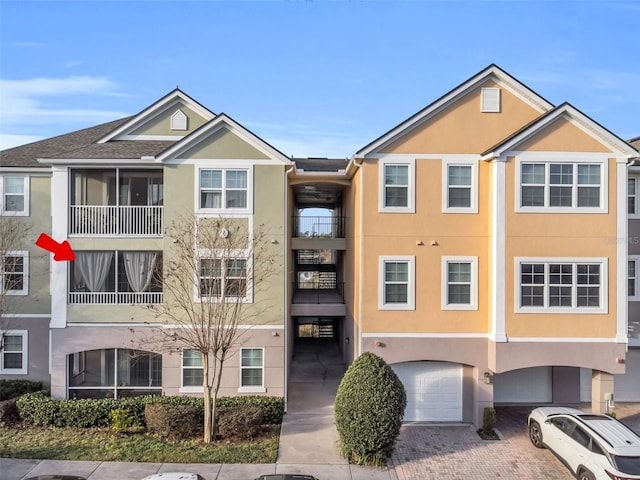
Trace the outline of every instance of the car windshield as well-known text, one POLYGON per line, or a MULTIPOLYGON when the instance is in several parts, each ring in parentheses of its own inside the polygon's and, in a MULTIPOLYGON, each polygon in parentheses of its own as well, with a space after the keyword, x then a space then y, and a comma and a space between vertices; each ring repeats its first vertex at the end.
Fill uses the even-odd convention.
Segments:
POLYGON ((624 473, 634 475, 640 475, 640 457, 636 456, 614 456, 615 463, 618 470, 624 473))

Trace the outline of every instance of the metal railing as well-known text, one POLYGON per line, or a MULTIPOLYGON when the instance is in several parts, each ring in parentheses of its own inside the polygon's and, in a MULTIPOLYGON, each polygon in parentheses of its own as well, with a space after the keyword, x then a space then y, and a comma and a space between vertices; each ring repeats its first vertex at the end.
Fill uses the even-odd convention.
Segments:
POLYGON ((345 217, 341 216, 293 216, 293 233, 294 237, 303 238, 344 238, 345 217))
POLYGON ((297 304, 344 304, 344 282, 336 282, 334 281, 329 283, 320 281, 301 281, 297 282, 293 282, 293 294, 292 303, 297 304))
POLYGON ((88 236, 114 236, 118 235, 141 236, 161 236, 163 231, 163 206, 130 206, 94 205, 71 205, 70 209, 69 222, 69 234, 88 236))
POLYGON ((98 304, 117 305, 130 305, 141 304, 145 305, 156 304, 161 304, 163 301, 163 292, 69 292, 69 304, 98 305, 98 304))

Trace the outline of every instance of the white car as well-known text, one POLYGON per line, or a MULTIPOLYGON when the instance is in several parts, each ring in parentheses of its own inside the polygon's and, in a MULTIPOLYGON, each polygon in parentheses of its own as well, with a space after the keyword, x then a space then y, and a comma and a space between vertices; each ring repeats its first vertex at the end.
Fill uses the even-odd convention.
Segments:
POLYGON ((206 480, 198 474, 191 473, 177 472, 167 472, 165 473, 160 473, 149 476, 144 478, 143 480, 206 480))
POLYGON ((640 437, 633 431, 617 420, 609 416, 586 413, 575 409, 562 407, 541 407, 533 410, 528 418, 529 437, 534 446, 540 448, 548 447, 564 463, 579 480, 640 480, 640 437))

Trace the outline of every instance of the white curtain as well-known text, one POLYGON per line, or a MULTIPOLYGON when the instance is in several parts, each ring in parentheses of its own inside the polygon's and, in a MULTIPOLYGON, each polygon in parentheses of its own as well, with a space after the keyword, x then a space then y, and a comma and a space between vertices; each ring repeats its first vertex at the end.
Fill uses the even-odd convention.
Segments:
POLYGON ((221 192, 208 192, 204 191, 202 194, 202 203, 201 208, 221 208, 221 192))
POLYGON ((113 252, 104 252, 100 251, 88 252, 81 251, 76 253, 75 265, 79 271, 89 291, 94 292, 100 292, 104 291, 105 282, 108 275, 113 256, 113 252))
POLYGON ((150 285, 157 258, 157 252, 132 252, 126 251, 122 253, 124 260, 125 269, 128 281, 133 291, 138 292, 146 291, 150 285))

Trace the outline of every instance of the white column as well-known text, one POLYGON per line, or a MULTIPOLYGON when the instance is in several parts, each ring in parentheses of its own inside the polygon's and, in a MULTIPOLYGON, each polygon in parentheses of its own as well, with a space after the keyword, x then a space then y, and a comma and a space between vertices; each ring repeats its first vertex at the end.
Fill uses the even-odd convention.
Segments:
POLYGON ((627 281, 628 261, 628 224, 627 201, 627 163, 625 158, 617 158, 616 163, 616 222, 617 226, 616 241, 617 250, 616 269, 616 307, 617 317, 616 342, 621 343, 628 343, 628 294, 627 289, 628 285, 627 281))
POLYGON ((506 158, 502 157, 492 161, 491 182, 491 254, 491 325, 490 338, 495 342, 506 342, 505 323, 505 300, 506 296, 505 285, 505 272, 506 264, 505 260, 506 234, 506 198, 505 194, 506 182, 506 158))
MULTIPOLYGON (((51 205, 52 227, 51 236, 59 243, 67 239, 68 226, 69 192, 68 167, 54 167, 51 182, 51 205)), ((50 292, 51 296, 51 315, 50 328, 65 328, 67 321, 67 299, 68 269, 69 261, 54 261, 51 254, 50 292)))

